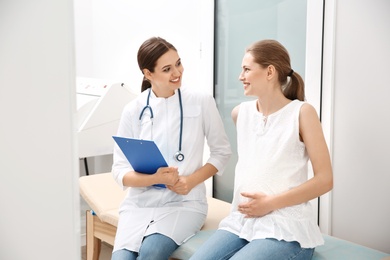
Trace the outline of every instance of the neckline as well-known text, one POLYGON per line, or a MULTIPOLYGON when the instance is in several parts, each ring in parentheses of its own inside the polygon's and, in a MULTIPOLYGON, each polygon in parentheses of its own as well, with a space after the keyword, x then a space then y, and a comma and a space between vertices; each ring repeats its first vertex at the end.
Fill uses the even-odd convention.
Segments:
POLYGON ((264 114, 257 110, 257 100, 255 100, 254 103, 254 107, 255 111, 254 116, 254 122, 255 122, 253 126, 254 127, 254 131, 256 134, 256 136, 261 136, 265 135, 272 126, 275 120, 274 117, 275 117, 281 113, 288 107, 293 103, 297 102, 299 100, 293 100, 291 101, 281 108, 273 113, 272 113, 266 117, 262 116, 264 114))
POLYGON ((150 97, 157 100, 165 100, 171 102, 170 100, 173 100, 178 94, 178 89, 175 90, 173 95, 172 95, 168 97, 162 97, 156 96, 156 95, 152 89, 150 89, 151 94, 150 97))
POLYGON ((278 110, 266 116, 264 116, 264 114, 257 109, 257 103, 258 103, 257 99, 255 100, 254 101, 254 106, 256 113, 262 117, 264 122, 264 118, 265 119, 265 123, 271 118, 277 115, 283 111, 285 109, 291 104, 296 102, 298 100, 292 100, 288 103, 282 107, 278 110))

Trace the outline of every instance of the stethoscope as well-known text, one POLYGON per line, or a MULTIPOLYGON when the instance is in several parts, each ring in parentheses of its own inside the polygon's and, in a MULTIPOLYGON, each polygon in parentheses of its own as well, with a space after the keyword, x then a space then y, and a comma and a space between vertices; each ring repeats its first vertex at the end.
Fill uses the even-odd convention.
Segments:
MULTIPOLYGON (((174 157, 176 161, 181 162, 184 160, 184 155, 181 151, 182 143, 183 120, 183 109, 181 95, 180 89, 178 89, 179 102, 180 106, 180 127, 179 144, 179 148, 178 152, 175 153, 174 157)), ((150 120, 151 118, 152 122, 154 117, 152 108, 149 104, 150 97, 151 93, 151 88, 149 88, 149 91, 147 99, 146 105, 142 110, 139 117, 139 120, 141 120, 143 115, 144 115, 145 110, 148 109, 150 113, 150 120)))

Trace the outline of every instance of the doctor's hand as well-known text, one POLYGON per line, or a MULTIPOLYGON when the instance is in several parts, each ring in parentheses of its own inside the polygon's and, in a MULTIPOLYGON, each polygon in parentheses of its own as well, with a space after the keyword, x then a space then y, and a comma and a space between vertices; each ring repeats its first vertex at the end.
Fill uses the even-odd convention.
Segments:
POLYGON ((178 167, 160 167, 154 175, 157 181, 156 183, 159 183, 167 185, 173 185, 178 182, 179 178, 179 176, 178 167))
POLYGON ((173 185, 168 185, 167 188, 176 193, 180 195, 187 195, 192 189, 193 188, 188 181, 188 177, 186 176, 179 176, 179 178, 177 182, 173 185))
POLYGON ((272 206, 271 200, 271 196, 265 194, 260 192, 256 193, 242 192, 241 195, 245 198, 247 198, 247 202, 241 203, 238 206, 238 211, 246 216, 244 217, 246 218, 254 218, 261 217, 268 214, 273 211, 272 206))

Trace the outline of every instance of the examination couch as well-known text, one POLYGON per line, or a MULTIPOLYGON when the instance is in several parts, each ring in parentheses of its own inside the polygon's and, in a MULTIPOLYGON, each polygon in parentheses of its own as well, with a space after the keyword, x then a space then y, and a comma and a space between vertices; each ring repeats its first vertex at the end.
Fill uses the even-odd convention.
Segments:
MULTIPOLYGON (((119 206, 126 193, 114 181, 110 173, 103 173, 79 177, 80 192, 81 195, 90 207, 86 214, 86 234, 87 260, 98 260, 102 241, 103 241, 113 246, 119 216, 118 211, 119 206)), ((322 260, 326 259, 337 260, 376 260, 374 259, 383 260, 385 259, 390 260, 390 255, 378 251, 327 235, 324 235, 325 244, 316 248, 313 258, 313 260, 322 260)), ((214 198, 208 197, 209 210, 205 223, 200 232, 199 232, 176 250, 171 257, 171 259, 188 259, 205 240, 216 230, 221 219, 227 215, 230 210, 230 203, 225 202, 214 198)))

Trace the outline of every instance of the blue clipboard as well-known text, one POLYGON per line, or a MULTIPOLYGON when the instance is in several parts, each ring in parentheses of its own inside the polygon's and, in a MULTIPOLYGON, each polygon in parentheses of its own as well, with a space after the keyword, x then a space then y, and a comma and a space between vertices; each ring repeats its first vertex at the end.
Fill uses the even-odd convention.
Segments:
MULTIPOLYGON (((148 140, 144 140, 114 136, 113 138, 120 148, 135 171, 140 173, 149 174, 153 174, 161 167, 167 167, 168 165, 160 151, 154 141, 148 140)), ((153 186, 163 187, 167 187, 163 184, 157 184, 153 186)))

